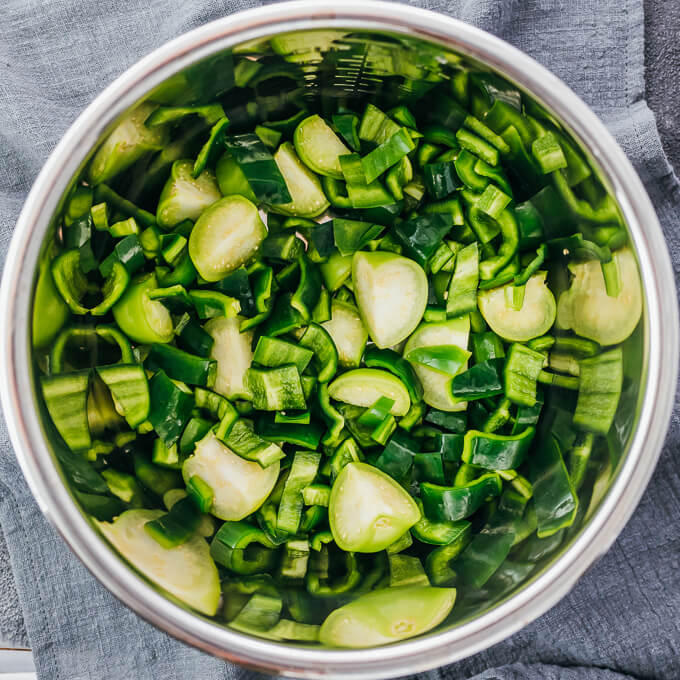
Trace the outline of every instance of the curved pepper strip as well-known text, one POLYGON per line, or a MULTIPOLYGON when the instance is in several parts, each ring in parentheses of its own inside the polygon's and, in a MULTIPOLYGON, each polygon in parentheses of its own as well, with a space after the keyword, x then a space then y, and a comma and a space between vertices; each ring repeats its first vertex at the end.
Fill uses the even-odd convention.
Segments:
POLYGON ((261 314, 271 310, 271 303, 273 280, 273 271, 271 267, 265 267, 248 273, 251 278, 252 291, 254 302, 254 306, 256 311, 261 314))
POLYGON ((485 280, 491 279, 504 267, 509 263, 518 250, 519 244, 519 234, 518 225, 513 212, 509 210, 505 210, 498 216, 497 221, 500 226, 502 241, 496 256, 483 261, 479 264, 480 277, 485 280))
POLYGON ((387 173, 385 181, 388 189, 396 200, 403 200, 404 196, 403 188, 413 180, 413 166, 408 156, 405 156, 394 166, 387 173))
POLYGON ((80 268, 81 252, 75 249, 63 252, 54 259, 51 266, 55 284, 62 297, 73 313, 80 315, 91 314, 95 316, 101 316, 107 313, 124 292, 130 280, 129 274, 124 266, 119 262, 113 263, 110 274, 105 280, 102 287, 103 299, 98 305, 88 308, 82 305, 81 301, 87 293, 99 290, 97 286, 90 284, 80 268))
POLYGON ((156 272, 159 287, 168 288, 177 285, 188 286, 196 280, 197 276, 197 271, 194 266, 188 251, 186 249, 173 269, 157 267, 156 272))
POLYGON ((621 218, 617 206, 611 195, 607 194, 603 197, 598 207, 594 208, 588 201, 577 198, 564 176, 559 170, 551 174, 555 186, 560 195, 575 217, 590 223, 601 224, 610 224, 621 225, 621 218))
POLYGON ((212 540, 210 547, 210 554, 215 561, 236 574, 247 575, 271 571, 275 566, 278 556, 274 544, 270 541, 262 530, 245 522, 225 522, 212 540), (247 557, 245 549, 250 546, 247 557), (252 546, 253 542, 260 546, 252 546))
MULTIPOLYGON (((354 553, 342 551, 341 558, 345 572, 338 578, 331 581, 327 579, 321 578, 319 573, 314 567, 314 563, 307 575, 306 580, 306 588, 309 593, 318 597, 333 597, 350 591, 357 587, 360 582, 362 577, 359 571, 357 559, 354 553)), ((323 555, 323 551, 320 551, 320 555, 323 555)))
POLYGON ((462 521, 457 523, 461 526, 461 532, 448 544, 436 548, 429 553, 426 560, 425 569, 432 585, 437 586, 444 586, 454 584, 456 579, 456 572, 452 569, 451 564, 470 543, 471 523, 462 521))
POLYGON ((389 349, 379 349, 375 347, 371 347, 366 350, 364 357, 364 362, 368 368, 382 368, 390 372, 401 380, 408 392, 412 403, 416 403, 421 401, 423 396, 423 388, 415 372, 410 364, 400 355, 396 351, 389 349))
POLYGON ((426 516, 433 521, 455 521, 466 518, 474 513, 486 502, 487 498, 499 495, 502 488, 501 477, 496 473, 488 473, 462 486, 447 487, 424 482, 420 484, 421 496, 426 516))
POLYGON ((328 387, 327 383, 320 383, 317 391, 318 405, 321 417, 326 423, 328 428, 327 432, 323 438, 322 443, 327 446, 335 446, 340 443, 344 429, 345 421, 343 416, 332 406, 328 392, 328 387))
POLYGON ((338 354, 334 343, 329 333, 321 326, 315 323, 311 323, 300 339, 299 344, 303 347, 310 349, 314 352, 314 362, 318 372, 317 376, 319 383, 326 383, 331 380, 337 371, 338 361, 338 354))
POLYGON ((465 520, 461 520, 454 522, 434 522, 423 515, 422 502, 418 499, 416 501, 420 508, 422 517, 411 529, 411 533, 418 541, 431 545, 448 545, 460 541, 462 534, 470 534, 471 523, 465 520))
POLYGON ((514 287, 526 284, 531 277, 538 271, 544 262, 547 256, 547 248, 546 244, 541 244, 537 250, 536 255, 529 263, 522 272, 515 275, 513 282, 514 287))
POLYGON ((510 411, 511 403, 509 399, 503 398, 484 423, 482 429, 484 432, 491 433, 495 432, 508 422, 512 418, 510 411))
POLYGON ((569 475, 575 491, 578 491, 584 479, 595 440, 595 435, 590 432, 586 433, 582 433, 569 451, 568 462, 568 467, 569 475))
POLYGON ((330 530, 324 530, 313 534, 310 544, 311 549, 316 552, 320 552, 322 550, 322 546, 328 544, 332 543, 334 541, 333 536, 330 530))
POLYGON ((324 175, 321 179, 323 191, 329 201, 333 207, 346 208, 352 208, 353 205, 347 192, 346 185, 344 182, 324 175))
POLYGON ((55 284, 62 297, 72 311, 77 314, 84 315, 88 313, 89 309, 81 305, 79 301, 88 292, 94 292, 97 288, 90 284, 80 268, 80 251, 75 249, 60 253, 52 262, 51 267, 55 284))
POLYGON ((50 355, 50 374, 55 375, 64 371, 64 355, 67 345, 74 340, 82 344, 89 343, 100 338, 112 344, 116 344, 120 348, 121 354, 120 363, 130 364, 135 362, 131 346, 126 336, 115 327, 106 325, 102 325, 95 327, 72 327, 63 330, 54 343, 50 355))
POLYGON ((241 311, 239 300, 214 290, 191 290, 188 294, 190 299, 194 306, 197 314, 200 319, 208 319, 216 317, 234 317, 241 311))
POLYGON ((554 436, 548 434, 532 454, 530 469, 530 480, 533 487, 533 497, 538 525, 537 534, 540 539, 551 536, 561 529, 571 526, 575 519, 578 508, 578 497, 564 462, 560 448, 554 436))
POLYGON ((520 310, 523 304, 525 291, 525 286, 531 276, 537 272, 544 262, 547 256, 548 250, 546 244, 541 244, 536 253, 536 257, 532 259, 522 272, 517 273, 513 280, 511 303, 512 308, 516 310, 520 310))
POLYGON ((503 435, 482 432, 475 430, 470 430, 465 434, 462 459, 465 463, 493 470, 513 470, 520 466, 525 459, 529 448, 533 440, 535 428, 527 427, 524 431, 516 435, 503 435))
POLYGON ((266 441, 275 442, 286 442, 296 446, 312 450, 316 450, 323 434, 323 426, 317 422, 313 422, 306 424, 284 423, 278 423, 265 416, 263 416, 257 420, 255 429, 256 433, 266 441))
MULTIPOLYGON (((285 293, 277 298, 272 312, 266 319, 263 330, 263 334, 275 337, 289 332, 304 325, 304 320, 299 311, 292 306, 293 293, 285 293)), ((245 330, 242 324, 241 331, 245 330)))
POLYGON ((309 322, 312 316, 312 312, 319 299, 322 288, 322 278, 317 266, 308 262, 304 256, 299 256, 298 263, 300 272, 299 283, 291 299, 291 306, 300 313, 305 322, 309 322))

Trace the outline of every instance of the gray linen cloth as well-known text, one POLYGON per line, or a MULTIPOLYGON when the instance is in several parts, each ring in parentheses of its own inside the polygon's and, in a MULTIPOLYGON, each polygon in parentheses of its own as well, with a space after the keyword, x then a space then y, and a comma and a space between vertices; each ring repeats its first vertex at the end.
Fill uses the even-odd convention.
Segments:
MULTIPOLYGON (((680 431, 676 406, 664 454, 642 502, 613 548, 583 577, 573 591, 548 613, 504 642, 459 663, 428 673, 434 678, 565 680, 638 678, 675 679, 680 676, 680 466, 676 461, 680 431)), ((120 0, 108 3, 87 3, 80 0, 4 0, 0 30, 0 247, 3 259, 14 224, 29 187, 53 146, 80 112, 108 82, 149 51, 188 29, 258 3, 245 0, 120 0)), ((5 536, 28 636, 41 679, 191 680, 244 679, 254 674, 203 654, 176 641, 142 621, 105 590, 74 557, 40 513, 21 475, 3 423, 0 427, 0 523, 5 536)), ((644 101, 642 0, 424 0, 412 3, 458 17, 501 36, 535 57, 569 84, 606 121, 645 182, 660 217, 678 271, 680 264, 680 189, 662 151, 653 116, 644 101)), ((0 628, 21 640, 20 618, 12 608, 0 607, 0 628)))

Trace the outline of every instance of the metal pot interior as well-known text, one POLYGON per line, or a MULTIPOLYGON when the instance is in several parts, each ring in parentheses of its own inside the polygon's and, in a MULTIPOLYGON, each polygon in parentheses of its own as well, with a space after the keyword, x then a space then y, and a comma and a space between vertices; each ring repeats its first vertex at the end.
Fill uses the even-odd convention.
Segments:
MULTIPOLYGON (((368 101, 386 110, 399 103, 411 106, 435 86, 462 73, 497 73, 488 66, 434 42, 403 34, 334 26, 330 29, 313 30, 254 39, 206 58, 169 77, 149 93, 145 99, 168 105, 222 102, 231 122, 230 131, 250 131, 255 124, 284 120, 303 108, 326 115, 341 105, 359 113, 368 101)), ((624 346, 625 366, 624 388, 615 422, 607 438, 601 438, 592 458, 581 494, 577 521, 573 527, 550 539, 531 538, 474 596, 463 597, 437 632, 461 626, 513 597, 567 552, 594 514, 616 476, 635 430, 637 416, 645 395, 644 371, 649 339, 646 335, 647 322, 643 320, 624 346)), ((134 198, 140 175, 138 167, 120 177, 114 186, 120 193, 134 198)), ((64 459, 47 419, 43 417, 43 429, 50 444, 55 462, 64 459)), ((535 110, 560 125, 546 102, 528 98, 535 110)), ((610 184, 586 149, 581 149, 591 161, 593 170, 607 189, 610 184)), ((229 656, 229 650, 213 645, 212 651, 229 656)), ((150 157, 146 169, 159 159, 150 157)), ((583 145, 572 137, 575 146, 583 145)))

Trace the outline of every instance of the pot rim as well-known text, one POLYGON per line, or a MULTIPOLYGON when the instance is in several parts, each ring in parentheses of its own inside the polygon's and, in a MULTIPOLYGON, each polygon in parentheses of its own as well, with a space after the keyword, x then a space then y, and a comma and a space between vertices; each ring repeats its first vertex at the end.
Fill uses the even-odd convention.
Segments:
POLYGON ((589 566, 609 549, 637 505, 659 458, 672 410, 678 362, 678 314, 671 263, 658 219, 642 184, 620 147, 589 107, 558 78, 521 51, 482 30, 431 11, 374 0, 299 0, 252 9, 221 18, 172 40, 137 62, 103 91, 74 122, 50 156, 36 180, 19 217, 6 261, 0 296, 0 394, 12 442, 25 478, 40 508, 85 565, 119 599, 145 619, 174 636, 214 655, 257 669, 286 676, 376 678, 418 672, 464 658, 503 639, 544 613, 568 592, 589 566), (186 610, 158 592, 126 564, 100 536, 72 500, 45 440, 37 409, 30 366, 30 324, 35 267, 43 238, 64 192, 94 145, 117 117, 171 75, 204 58, 242 42, 278 33, 313 28, 344 28, 385 31, 427 40, 462 53, 499 71, 544 103, 588 150, 620 205, 638 258, 645 295, 644 332, 646 338, 640 389, 646 393, 626 454, 599 507, 565 552, 519 591, 481 616, 453 628, 387 646, 361 650, 331 650, 269 642, 239 633, 186 610), (664 342, 649 342, 649 338, 664 338, 664 342))

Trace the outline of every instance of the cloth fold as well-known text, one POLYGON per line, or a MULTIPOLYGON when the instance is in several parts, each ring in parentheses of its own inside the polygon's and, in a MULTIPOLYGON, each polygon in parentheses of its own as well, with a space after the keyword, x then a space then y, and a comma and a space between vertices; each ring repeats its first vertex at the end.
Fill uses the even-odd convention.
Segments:
MULTIPOLYGON (((557 606, 510 638, 464 661, 421 675, 432 680, 466 678, 478 680, 612 680, 626 678, 676 679, 680 645, 680 573, 677 556, 680 545, 680 469, 674 455, 680 444, 680 418, 676 404, 663 456, 637 511, 613 547, 557 606)), ((149 51, 185 31, 219 17, 260 3, 247 0, 146 0, 120 0, 115 3, 85 3, 74 0, 7 0, 4 6, 0 60, 0 222, 0 256, 3 262, 12 229, 30 184, 61 135, 101 88, 149 51)), ((0 426, 0 520, 39 677, 44 680, 79 679, 154 680, 248 680, 256 674, 212 658, 178 642, 138 618, 103 588, 73 555, 39 511, 20 472, 3 422, 0 426)), ((602 116, 640 174, 657 209, 672 254, 677 278, 680 271, 680 187, 664 156, 653 117, 644 100, 642 0, 552 0, 423 0, 409 3, 453 15, 499 35, 535 57, 564 80, 602 116)), ((7 631, 17 611, 0 606, 0 630, 7 631)))

